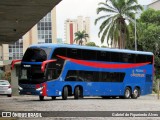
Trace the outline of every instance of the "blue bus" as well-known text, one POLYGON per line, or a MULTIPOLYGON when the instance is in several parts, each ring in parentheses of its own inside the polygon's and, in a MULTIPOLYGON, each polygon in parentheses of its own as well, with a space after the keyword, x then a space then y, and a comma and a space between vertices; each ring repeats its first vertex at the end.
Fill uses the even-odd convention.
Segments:
POLYGON ((135 51, 130 50, 118 49, 103 48, 82 46, 77 45, 55 44, 37 44, 35 45, 31 45, 26 51, 21 61, 21 65, 19 73, 19 86, 20 94, 27 95, 38 95, 40 100, 44 100, 45 96, 53 98, 51 99, 56 99, 56 97, 62 97, 63 100, 65 100, 70 96, 74 96, 75 99, 83 98, 85 96, 101 96, 102 98, 115 97, 121 97, 127 99, 131 98, 135 99, 142 95, 151 94, 152 92, 153 75, 154 67, 154 57, 153 53, 149 52, 135 51))

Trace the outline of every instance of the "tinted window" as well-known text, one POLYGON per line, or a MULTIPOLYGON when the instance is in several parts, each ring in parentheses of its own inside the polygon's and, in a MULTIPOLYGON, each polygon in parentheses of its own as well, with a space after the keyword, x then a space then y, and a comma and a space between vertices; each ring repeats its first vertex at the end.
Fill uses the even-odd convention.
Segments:
POLYGON ((69 70, 65 79, 65 81, 84 81, 84 79, 83 78, 79 76, 79 71, 70 70, 70 72, 69 70))
POLYGON ((137 63, 141 63, 146 62, 146 55, 136 55, 136 61, 137 63))
POLYGON ((100 77, 101 75, 100 80, 102 82, 123 82, 125 75, 125 73, 117 72, 101 72, 100 75, 101 73, 100 77))
POLYGON ((150 62, 151 65, 153 62, 153 56, 151 55, 136 55, 136 61, 137 63, 150 62))
POLYGON ((82 57, 81 53, 81 49, 69 49, 68 47, 67 52, 67 57, 77 59, 81 59, 82 57))
POLYGON ((100 61, 110 61, 110 54, 112 53, 103 51, 97 51, 97 60, 100 61))
POLYGON ((85 60, 97 60, 97 51, 87 50, 82 50, 82 58, 85 60))
POLYGON ((29 62, 41 62, 47 60, 47 59, 49 56, 51 49, 49 48, 40 48, 42 49, 38 48, 28 48, 24 55, 23 59, 22 60, 22 61, 29 62))
POLYGON ((151 62, 152 65, 153 62, 153 56, 149 55, 147 55, 146 58, 146 62, 151 62))
POLYGON ((89 71, 84 71, 80 70, 82 71, 69 70, 66 76, 65 81, 79 81, 94 82, 123 82, 125 75, 125 73, 119 72, 105 72, 89 71))
POLYGON ((111 54, 111 62, 120 62, 119 54, 121 53, 117 53, 113 52, 111 54))

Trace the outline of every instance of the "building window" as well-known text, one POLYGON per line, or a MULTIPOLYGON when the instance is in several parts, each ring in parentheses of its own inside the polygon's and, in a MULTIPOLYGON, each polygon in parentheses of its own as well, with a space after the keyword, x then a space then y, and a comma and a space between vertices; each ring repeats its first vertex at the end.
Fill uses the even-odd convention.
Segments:
POLYGON ((23 41, 24 40, 20 39, 13 44, 9 44, 9 60, 18 59, 22 59, 23 55, 23 41))
POLYGON ((44 18, 40 20, 41 21, 37 24, 38 36, 38 42, 39 44, 44 43, 51 43, 52 41, 51 42, 52 38, 52 28, 51 24, 52 26, 51 21, 51 13, 49 12, 44 18))

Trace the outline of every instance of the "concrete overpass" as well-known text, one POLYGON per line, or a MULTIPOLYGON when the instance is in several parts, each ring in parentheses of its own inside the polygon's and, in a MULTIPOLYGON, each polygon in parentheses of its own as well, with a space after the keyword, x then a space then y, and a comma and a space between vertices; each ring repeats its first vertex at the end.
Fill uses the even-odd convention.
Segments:
POLYGON ((16 41, 20 38, 36 24, 41 19, 57 5, 61 0, 0 0, 0 44, 10 43, 14 43, 16 41))

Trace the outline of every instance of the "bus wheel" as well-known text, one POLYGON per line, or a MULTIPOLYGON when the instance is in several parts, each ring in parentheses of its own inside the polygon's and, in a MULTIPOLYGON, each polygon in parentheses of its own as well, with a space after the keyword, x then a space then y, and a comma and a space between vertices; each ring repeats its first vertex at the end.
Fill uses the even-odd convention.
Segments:
POLYGON ((101 96, 103 100, 104 99, 110 99, 110 96, 101 96))
POLYGON ((56 96, 53 96, 51 97, 53 101, 54 100, 56 99, 56 96))
POLYGON ((140 94, 140 90, 136 87, 134 90, 132 96, 131 94, 131 98, 136 99, 138 98, 140 94))
POLYGON ((44 100, 44 96, 39 96, 40 101, 43 101, 44 100))
POLYGON ((131 96, 131 89, 128 87, 127 86, 124 93, 124 97, 125 99, 129 99, 131 96))
POLYGON ((80 99, 78 98, 83 97, 82 92, 82 90, 78 87, 76 87, 74 93, 74 99, 80 99))
POLYGON ((62 99, 65 100, 67 100, 68 94, 68 89, 66 85, 63 89, 62 95, 62 99))

